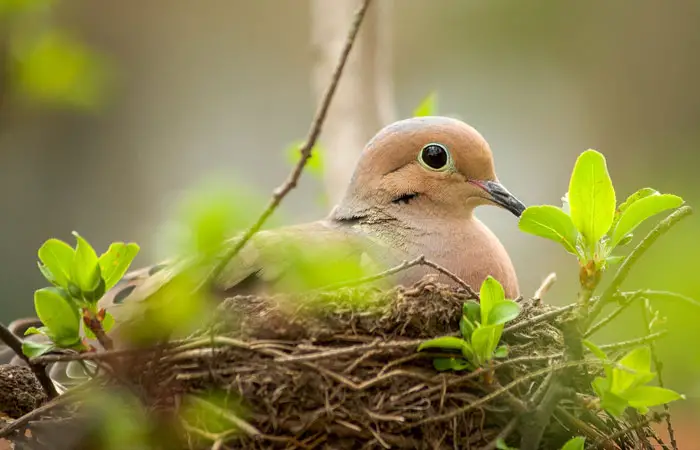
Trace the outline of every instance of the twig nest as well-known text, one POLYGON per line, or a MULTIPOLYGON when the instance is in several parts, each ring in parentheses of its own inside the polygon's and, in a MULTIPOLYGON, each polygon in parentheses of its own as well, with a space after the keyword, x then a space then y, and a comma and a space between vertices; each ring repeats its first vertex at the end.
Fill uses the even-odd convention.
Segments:
POLYGON ((47 401, 47 397, 38 381, 29 367, 25 366, 5 365, 0 365, 0 413, 4 414, 12 418, 17 418, 37 408, 47 401))
MULTIPOLYGON (((431 363, 434 356, 416 352, 417 346, 425 339, 458 333, 463 302, 470 298, 466 292, 435 284, 429 279, 412 287, 381 291, 369 289, 347 289, 304 296, 233 297, 221 305, 224 320, 215 327, 217 337, 205 333, 212 341, 227 336, 230 340, 226 346, 192 350, 172 357, 174 377, 187 385, 188 392, 222 387, 240 398, 243 406, 239 416, 248 426, 241 430, 236 448, 268 448, 278 446, 290 448, 465 448, 491 444, 517 413, 508 402, 509 396, 527 397, 542 378, 535 378, 490 401, 480 403, 482 398, 517 377, 546 367, 550 362, 546 356, 562 352, 561 332, 548 322, 504 334, 503 340, 509 345, 512 363, 500 363, 497 382, 493 375, 465 372, 437 372, 431 363)), ((552 308, 525 301, 519 321, 526 320, 552 308)))

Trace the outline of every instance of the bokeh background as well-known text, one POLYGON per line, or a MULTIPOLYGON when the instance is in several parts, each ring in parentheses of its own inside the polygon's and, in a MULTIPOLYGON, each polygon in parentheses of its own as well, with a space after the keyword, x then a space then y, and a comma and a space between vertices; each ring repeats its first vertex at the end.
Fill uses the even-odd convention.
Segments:
MULTIPOLYGON (((234 183, 240 197, 265 199, 289 172, 288 147, 305 136, 315 110, 314 75, 319 53, 311 44, 314 15, 308 0, 167 0, 100 2, 85 0, 0 0, 0 321, 32 313, 32 291, 43 286, 36 264, 36 250, 49 236, 69 240, 76 229, 100 250, 113 240, 137 241, 143 248, 136 265, 152 263, 168 253, 162 237, 182 195, 213 179, 234 183)), ((645 186, 683 196, 690 205, 700 205, 700 83, 700 3, 695 0, 615 2, 599 0, 579 2, 452 0, 374 0, 386 9, 377 27, 389 38, 389 96, 396 118, 408 117, 426 95, 436 91, 438 113, 457 115, 483 132, 494 150, 500 180, 527 204, 559 203, 578 153, 590 147, 605 153, 619 198, 645 186)), ((559 280, 545 300, 559 305, 575 300, 576 262, 552 243, 519 232, 513 216, 494 208, 481 208, 478 215, 496 232, 512 255, 525 293, 532 293, 548 273, 556 270, 559 280)), ((667 289, 700 298, 698 267, 700 220, 693 216, 660 240, 626 281, 629 288, 667 289)), ((692 401, 677 407, 677 418, 690 424, 700 416, 700 309, 669 301, 654 302, 667 315, 671 335, 661 343, 668 385, 687 394, 692 401)), ((276 223, 292 223, 321 217, 330 207, 318 200, 325 187, 319 177, 305 176, 276 215, 276 223)), ((636 307, 601 335, 600 340, 638 336, 644 331, 636 307)), ((265 207, 262 200, 245 207, 252 217, 265 207)), ((371 103, 378 94, 370 90, 359 97, 371 103)), ((325 160, 333 159, 333 148, 326 148, 325 160)))

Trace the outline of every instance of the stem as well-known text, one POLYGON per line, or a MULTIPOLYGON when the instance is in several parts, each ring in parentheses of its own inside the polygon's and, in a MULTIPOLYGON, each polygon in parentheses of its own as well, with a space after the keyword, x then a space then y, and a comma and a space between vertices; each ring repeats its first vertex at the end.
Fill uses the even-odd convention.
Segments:
POLYGON ((625 281, 632 267, 637 261, 659 237, 667 232, 682 219, 689 216, 693 211, 691 207, 687 206, 683 206, 675 211, 655 226, 632 251, 621 264, 611 283, 602 295, 598 301, 594 304, 593 309, 587 319, 588 326, 599 315, 601 311, 614 297, 622 283, 625 281))
POLYGON ((318 139, 330 105, 362 22, 371 0, 363 0, 355 15, 343 48, 329 85, 314 119, 305 142, 300 148, 301 158, 292 171, 285 182, 274 191, 271 199, 266 208, 253 225, 249 227, 237 241, 234 246, 227 250, 198 290, 204 286, 212 284, 221 274, 229 262, 260 229, 290 191, 295 188, 303 170, 312 153, 312 150, 318 139))
POLYGON ((27 363, 41 385, 49 400, 56 398, 58 394, 52 381, 46 373, 46 367, 44 364, 33 362, 22 352, 22 341, 5 326, 4 324, 0 323, 0 338, 6 345, 12 349, 14 353, 27 363))
POLYGON ((94 313, 85 307, 83 310, 83 321, 86 327, 93 333, 100 344, 104 349, 109 351, 113 349, 113 342, 111 338, 107 335, 102 325, 102 323, 94 313))
MULTIPOLYGON (((653 341, 649 343, 653 363, 657 374, 659 386, 663 388, 664 384, 662 372, 663 366, 657 355, 655 343, 653 341)), ((671 445, 674 450, 679 450, 675 436, 675 432, 672 424, 669 405, 666 402, 663 406, 666 413, 666 418, 665 418, 670 441, 671 441, 671 445)), ((642 309, 646 332, 650 337, 652 335, 651 330, 649 313, 651 310, 651 305, 649 299, 645 297, 642 309)))

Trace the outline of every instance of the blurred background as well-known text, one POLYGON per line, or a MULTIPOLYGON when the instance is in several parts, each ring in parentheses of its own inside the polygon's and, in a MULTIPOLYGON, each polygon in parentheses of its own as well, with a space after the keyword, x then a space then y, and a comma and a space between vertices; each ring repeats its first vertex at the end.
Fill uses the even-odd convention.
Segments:
MULTIPOLYGON (((152 263, 169 254, 165 229, 183 195, 214 179, 229 183, 245 201, 250 220, 263 209, 270 192, 284 180, 290 168, 288 148, 305 136, 357 2, 345 0, 198 0, 167 0, 100 2, 84 0, 0 0, 0 321, 32 314, 32 292, 44 285, 36 264, 36 250, 49 236, 71 241, 70 231, 77 230, 101 250, 114 240, 136 241, 143 247, 135 266, 152 263)), ((604 153, 620 199, 644 186, 680 195, 693 206, 700 206, 700 151, 700 3, 694 0, 618 2, 524 2, 469 0, 376 0, 323 135, 324 160, 333 178, 348 176, 363 143, 386 122, 411 116, 415 108, 431 91, 437 95, 436 113, 458 116, 475 127, 491 142, 500 180, 526 204, 559 204, 577 155, 589 147, 604 153)), ((485 207, 477 213, 503 241, 518 269, 523 292, 531 295, 548 272, 556 271, 559 280, 545 300, 559 305, 575 300, 577 262, 553 243, 518 232, 516 220, 506 211, 485 207)), ((671 335, 661 343, 667 385, 688 395, 691 401, 675 407, 677 420, 692 423, 700 412, 700 310, 676 302, 656 300, 655 304, 668 318, 671 335)), ((700 220, 693 216, 662 238, 635 269, 626 283, 629 288, 671 289, 700 299, 698 268, 700 220)), ((291 223, 315 219, 327 213, 341 186, 306 173, 278 212, 273 223, 291 223)), ((601 333, 599 341, 639 336, 644 330, 634 306, 615 326, 601 333)))

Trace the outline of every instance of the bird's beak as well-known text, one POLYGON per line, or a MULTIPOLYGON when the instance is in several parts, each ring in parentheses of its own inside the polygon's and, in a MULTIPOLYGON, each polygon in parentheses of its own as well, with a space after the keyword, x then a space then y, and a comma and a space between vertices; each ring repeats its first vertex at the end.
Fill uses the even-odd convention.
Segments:
POLYGON ((501 206, 518 217, 520 217, 522 213, 526 208, 526 206, 512 194, 501 184, 495 181, 469 181, 484 190, 489 195, 489 199, 498 205, 501 206))

